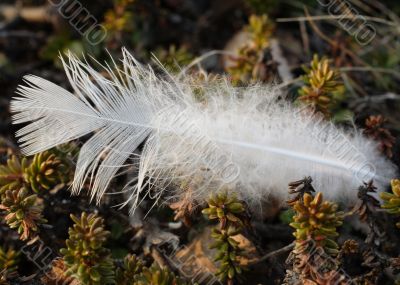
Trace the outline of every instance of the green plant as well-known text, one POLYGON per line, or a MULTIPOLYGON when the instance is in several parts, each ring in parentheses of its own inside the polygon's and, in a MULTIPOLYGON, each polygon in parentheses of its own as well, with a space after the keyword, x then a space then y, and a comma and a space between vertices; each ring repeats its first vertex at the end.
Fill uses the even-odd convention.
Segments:
POLYGON ((37 154, 33 157, 32 161, 29 166, 23 168, 24 173, 24 177, 27 182, 30 186, 33 191, 37 193, 43 190, 49 190, 53 188, 57 185, 68 182, 70 178, 71 172, 71 167, 64 161, 60 157, 56 155, 54 151, 46 151, 37 154))
POLYGON ((41 202, 35 194, 31 194, 29 190, 25 187, 22 187, 16 190, 10 189, 5 191, 1 198, 0 210, 5 211, 5 222, 13 229, 17 229, 17 231, 20 235, 20 240, 27 240, 33 238, 35 234, 39 231, 38 226, 48 221, 42 217, 43 206, 41 202))
POLYGON ((144 262, 139 258, 134 255, 128 254, 124 259, 123 264, 116 269, 116 284, 119 285, 183 285, 188 284, 178 276, 177 276, 171 271, 167 268, 162 268, 155 262, 149 267, 144 266, 144 262))
POLYGON ((223 191, 215 195, 211 196, 208 201, 208 207, 201 212, 209 217, 207 218, 211 220, 219 219, 219 228, 214 228, 211 235, 216 241, 210 246, 218 251, 213 261, 220 262, 220 264, 217 274, 221 281, 225 281, 229 284, 233 284, 234 280, 237 280, 242 273, 242 269, 239 260, 242 251, 239 247, 239 243, 233 237, 241 233, 245 224, 245 220, 244 216, 245 208, 242 202, 238 200, 235 193, 228 195, 228 191, 223 191))
POLYGON ((270 77, 270 73, 267 71, 275 70, 274 64, 271 60, 269 63, 265 56, 267 47, 269 47, 271 35, 273 30, 273 25, 266 15, 257 16, 252 14, 249 19, 249 24, 245 27, 245 31, 249 36, 249 40, 237 51, 237 55, 231 58, 233 63, 227 67, 227 71, 231 77, 233 84, 237 85, 260 81, 267 81, 270 77))
POLYGON ((339 78, 339 71, 331 67, 327 58, 323 58, 321 59, 315 54, 310 64, 310 67, 302 67, 306 73, 303 77, 303 80, 305 84, 299 91, 299 95, 298 99, 304 103, 309 105, 317 111, 322 112, 325 116, 329 116, 334 108, 336 107, 338 102, 343 98, 344 92, 344 86, 339 78))
MULTIPOLYGON (((391 185, 392 193, 384 192, 380 193, 380 197, 381 197, 383 201, 382 208, 387 210, 388 213, 397 215, 400 214, 400 180, 398 179, 395 179, 391 180, 391 185)), ((400 222, 396 222, 396 226, 400 228, 400 222)))
POLYGON ((23 186, 24 181, 23 176, 23 171, 27 166, 28 162, 26 158, 20 159, 15 155, 12 155, 7 161, 5 165, 0 165, 0 195, 2 195, 6 190, 11 189, 17 189, 23 186))
POLYGON ((46 42, 40 50, 39 55, 42 59, 48 61, 53 62, 53 65, 57 68, 62 69, 63 67, 62 61, 59 56, 60 52, 63 54, 68 52, 72 52, 76 54, 81 54, 82 56, 85 51, 87 52, 88 46, 84 40, 74 39, 72 35, 68 31, 64 30, 64 32, 59 34, 53 35, 48 37, 46 42))
POLYGON ((117 268, 116 271, 116 284, 119 285, 128 285, 132 284, 132 280, 134 280, 139 273, 141 273, 144 267, 142 260, 134 255, 128 254, 124 259, 122 266, 117 268))
POLYGON ((141 38, 140 29, 138 29, 138 25, 141 17, 140 13, 141 12, 137 13, 135 6, 138 1, 132 0, 113 0, 113 7, 107 11, 104 15, 104 19, 103 23, 102 23, 107 31, 107 35, 105 40, 105 44, 110 50, 114 50, 118 49, 122 46, 128 42, 133 43, 139 42, 141 38))
POLYGON ((217 253, 213 261, 221 262, 220 266, 216 274, 222 281, 227 281, 227 284, 233 284, 233 281, 242 273, 242 269, 239 263, 239 257, 242 251, 239 247, 239 244, 233 237, 241 233, 241 229, 237 228, 233 226, 229 226, 225 229, 213 229, 211 236, 215 239, 215 243, 211 244, 211 248, 217 248, 217 253))
POLYGON ((37 154, 31 159, 24 157, 20 158, 19 156, 13 155, 8 159, 5 165, 0 165, 0 207, 5 213, 5 222, 12 228, 17 230, 22 240, 27 240, 32 238, 38 233, 38 225, 45 223, 47 221, 42 217, 43 206, 42 202, 34 192, 38 193, 43 190, 49 190, 63 183, 68 182, 72 173, 72 168, 70 164, 66 163, 66 156, 56 149, 37 154))
POLYGON ((267 48, 269 45, 269 41, 271 37, 273 29, 273 25, 266 14, 259 16, 255 15, 251 15, 249 19, 249 23, 245 30, 250 34, 251 44, 257 50, 261 50, 267 48))
POLYGON ((18 253, 12 249, 5 250, 0 245, 0 284, 6 284, 7 280, 14 277, 16 275, 18 260, 18 253))
POLYGON ((114 9, 108 11, 105 15, 105 27, 109 30, 115 32, 120 32, 131 28, 128 27, 129 24, 132 20, 132 14, 126 9, 135 1, 131 0, 115 0, 114 3, 114 9))
POLYGON ((207 95, 207 89, 218 88, 219 84, 225 80, 222 76, 218 74, 208 73, 202 69, 201 69, 191 71, 191 76, 186 78, 188 84, 193 87, 193 95, 196 101, 203 103, 206 103, 209 99, 207 95))
POLYGON ((294 235, 296 239, 296 251, 301 252, 307 249, 310 240, 314 241, 316 246, 323 247, 324 251, 333 256, 335 256, 338 252, 338 246, 333 239, 338 235, 336 228, 342 224, 344 214, 337 211, 338 207, 337 204, 327 201, 323 201, 323 197, 322 193, 318 192, 315 197, 307 193, 304 194, 303 199, 298 201, 292 206, 296 213, 297 214, 293 217, 294 221, 289 225, 296 229, 294 235))
POLYGON ((302 198, 291 204, 295 212, 294 221, 289 225, 295 229, 294 235, 296 239, 294 249, 291 254, 290 259, 294 270, 288 270, 287 274, 285 278, 286 284, 290 284, 289 280, 296 280, 303 284, 327 284, 325 280, 330 280, 330 282, 338 281, 337 278, 341 278, 337 271, 339 267, 339 262, 333 258, 339 254, 338 246, 334 240, 337 235, 337 227, 341 225, 343 220, 343 213, 337 211, 338 206, 334 203, 327 201, 323 201, 322 193, 318 192, 314 198, 310 193, 305 193, 302 198))
POLYGON ((188 284, 173 273, 173 272, 166 268, 162 268, 155 262, 148 268, 144 266, 141 273, 135 276, 135 282, 132 283, 135 285, 184 285, 188 284))
POLYGON ((75 277, 82 285, 109 284, 115 284, 114 264, 109 250, 103 247, 110 233, 103 228, 103 219, 94 214, 88 214, 83 212, 80 218, 71 214, 71 218, 74 222, 74 226, 69 229, 69 239, 66 240, 66 247, 60 250, 67 268, 66 275, 75 277))
POLYGON ((49 190, 60 184, 69 182, 72 172, 72 166, 67 161, 67 154, 64 154, 56 149, 51 150, 36 154, 31 160, 25 157, 21 158, 13 154, 7 161, 6 165, 0 165, 0 194, 6 190, 11 189, 17 189, 23 186, 31 189, 35 192, 38 193, 43 190, 49 190))
POLYGON ((228 191, 223 191, 215 195, 211 195, 208 201, 208 208, 203 209, 202 213, 208 216, 208 220, 219 220, 220 224, 220 228, 223 229, 228 225, 228 223, 239 227, 243 225, 242 216, 245 211, 244 205, 237 197, 235 193, 228 195, 228 191))
POLYGON ((174 45, 170 45, 168 50, 160 48, 155 51, 155 56, 163 65, 168 71, 175 73, 179 72, 181 67, 183 67, 189 64, 193 61, 194 57, 189 51, 186 46, 181 46, 178 48, 174 45))

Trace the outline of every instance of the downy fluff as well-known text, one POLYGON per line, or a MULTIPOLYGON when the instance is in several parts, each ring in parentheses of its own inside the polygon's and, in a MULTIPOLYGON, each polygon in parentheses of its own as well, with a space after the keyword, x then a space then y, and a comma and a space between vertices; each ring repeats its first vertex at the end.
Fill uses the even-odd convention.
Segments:
POLYGON ((176 198, 188 193, 185 197, 202 201, 213 191, 223 188, 234 190, 252 206, 258 206, 272 197, 281 204, 287 197, 287 183, 311 175, 314 187, 329 199, 352 201, 356 197, 358 185, 372 178, 380 189, 394 176, 395 168, 391 163, 378 153, 375 143, 367 139, 357 129, 351 132, 345 131, 306 110, 293 106, 286 100, 278 88, 262 86, 235 88, 225 79, 198 85, 183 75, 183 79, 166 74, 162 77, 157 76, 150 67, 141 65, 124 49, 121 69, 117 69, 116 65, 103 67, 107 74, 106 78, 70 53, 63 64, 73 90, 72 93, 44 79, 31 75, 24 77, 26 84, 18 87, 19 97, 15 97, 11 104, 14 124, 29 123, 17 132, 24 154, 31 155, 88 134, 92 134, 82 147, 78 158, 72 192, 79 193, 85 181, 90 181, 91 197, 99 201, 106 192, 111 181, 121 168, 133 165, 138 166, 138 176, 125 186, 124 191, 130 191, 129 203, 135 208, 140 201, 141 191, 156 197, 176 198), (145 146, 138 157, 132 154, 143 142, 145 146))

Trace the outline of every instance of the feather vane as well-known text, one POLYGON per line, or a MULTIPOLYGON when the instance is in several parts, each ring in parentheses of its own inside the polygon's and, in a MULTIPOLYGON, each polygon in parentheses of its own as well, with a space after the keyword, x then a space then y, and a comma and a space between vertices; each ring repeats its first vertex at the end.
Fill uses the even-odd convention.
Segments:
POLYGON ((344 130, 293 105, 284 98, 282 90, 274 87, 258 86, 235 88, 226 80, 220 80, 201 87, 205 100, 201 102, 195 99, 198 88, 185 78, 157 76, 151 68, 140 64, 124 48, 122 63, 123 68, 103 66, 106 77, 71 54, 62 62, 74 93, 66 90, 44 79, 30 75, 25 77, 26 84, 18 87, 19 97, 14 98, 11 104, 14 124, 29 123, 17 132, 24 153, 30 155, 83 136, 93 134, 82 147, 78 158, 72 191, 77 194, 88 179, 91 183, 91 197, 99 201, 106 192, 112 179, 143 142, 144 147, 137 162, 138 174, 125 188, 130 194, 129 202, 135 208, 140 201, 139 194, 145 190, 149 195, 154 187, 157 197, 163 193, 172 198, 185 194, 178 186, 184 182, 194 189, 192 199, 205 200, 210 193, 224 187, 232 188, 252 205, 260 205, 271 196, 281 203, 287 199, 287 183, 310 175, 313 179, 315 188, 332 200, 352 200, 356 198, 358 186, 365 180, 374 179, 381 188, 395 175, 396 167, 377 151, 376 143, 366 138, 357 130, 344 130))

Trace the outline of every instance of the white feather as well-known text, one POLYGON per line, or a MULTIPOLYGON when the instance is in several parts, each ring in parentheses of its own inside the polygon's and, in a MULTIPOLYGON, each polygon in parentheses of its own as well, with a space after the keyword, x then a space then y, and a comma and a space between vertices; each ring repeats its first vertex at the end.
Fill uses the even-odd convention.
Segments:
POLYGON ((150 67, 141 66, 124 48, 123 69, 113 72, 109 66, 104 67, 111 79, 107 79, 70 53, 67 62, 62 61, 75 95, 46 80, 33 76, 25 76, 26 86, 19 86, 18 93, 22 96, 13 99, 11 106, 15 123, 30 123, 17 132, 24 153, 30 155, 91 133, 92 137, 84 144, 79 154, 73 186, 73 192, 79 192, 84 182, 89 178, 91 182, 91 196, 99 201, 106 191, 112 179, 139 145, 146 142, 140 157, 138 177, 125 187, 131 191, 130 201, 135 209, 139 201, 139 194, 145 189, 149 194, 154 185, 157 198, 165 190, 171 191, 165 194, 170 197, 184 195, 183 190, 178 186, 184 182, 193 188, 191 199, 204 200, 212 192, 224 187, 232 189, 253 206, 261 204, 272 196, 281 203, 287 198, 287 183, 311 175, 316 189, 323 192, 329 199, 342 200, 353 200, 362 181, 374 179, 381 190, 394 175, 396 170, 391 163, 378 153, 375 143, 367 139, 358 131, 345 131, 292 105, 284 99, 279 89, 265 86, 255 86, 244 88, 233 88, 227 80, 217 81, 200 87, 184 79, 157 77, 150 67), (194 99, 195 92, 201 92, 205 100, 200 102, 194 99))

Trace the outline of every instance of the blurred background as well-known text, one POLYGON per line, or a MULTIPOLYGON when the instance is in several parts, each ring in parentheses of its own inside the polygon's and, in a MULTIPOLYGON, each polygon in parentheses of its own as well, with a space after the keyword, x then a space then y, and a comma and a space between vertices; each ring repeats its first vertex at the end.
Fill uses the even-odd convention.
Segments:
MULTIPOLYGON (((11 123, 9 103, 25 74, 37 75, 70 89, 59 55, 70 51, 97 67, 104 63, 120 65, 121 47, 126 47, 140 62, 152 65, 158 72, 163 72, 160 64, 171 74, 185 72, 193 76, 194 82, 212 80, 224 74, 235 86, 246 86, 257 83, 286 85, 291 100, 296 104, 302 100, 311 104, 328 118, 344 127, 353 128, 355 124, 369 136, 379 142, 380 150, 399 166, 400 164, 400 1, 348 0, 175 0, 29 0, 22 1, 0 0, 0 145, 1 163, 5 163, 10 154, 9 148, 17 149, 14 134, 16 129, 11 123), (331 69, 335 75, 333 79, 328 76, 331 69)), ((73 223, 69 218, 69 212, 79 213, 90 208, 109 218, 106 222, 112 233, 110 247, 114 257, 121 258, 131 251, 141 252, 133 241, 140 240, 142 244, 149 232, 159 237, 152 228, 163 227, 173 221, 174 214, 180 219, 186 215, 168 209, 155 210, 143 229, 133 231, 128 224, 129 219, 128 210, 118 211, 108 206, 118 204, 122 200, 111 198, 97 208, 86 196, 71 198, 68 191, 61 191, 46 200, 45 216, 52 227, 45 228, 42 237, 56 253, 68 236, 66 228, 73 223)), ((259 233, 264 252, 285 246, 293 240, 292 232, 288 225, 293 213, 273 209, 263 217, 264 222, 253 225, 259 233)), ((249 284, 256 284, 268 276, 272 284, 280 284, 284 277, 283 259, 280 266, 260 269, 249 284)), ((22 246, 17 236, 1 223, 0 242, 17 248, 22 246)), ((195 228, 190 230, 176 230, 185 242, 198 235, 199 231, 195 228)), ((25 275, 34 274, 37 270, 25 257, 20 270, 25 275)), ((348 227, 344 236, 361 237, 360 233, 348 227)), ((394 253, 395 243, 386 251, 394 253)))
MULTIPOLYGON (((81 56, 90 54, 100 62, 110 61, 109 53, 117 59, 122 47, 126 47, 142 62, 151 63, 152 54, 174 72, 205 54, 198 62, 206 72, 216 74, 227 74, 237 83, 284 81, 295 79, 304 73, 302 66, 310 62, 314 54, 328 57, 341 72, 341 76, 346 86, 345 115, 356 112, 363 118, 377 107, 382 113, 387 102, 393 103, 390 93, 396 93, 399 88, 400 36, 399 23, 400 4, 396 1, 351 0, 347 1, 309 0, 300 1, 254 0, 209 1, 205 0, 104 0, 97 1, 79 0, 46 0, 16 1, 2 0, 0 4, 0 77, 2 116, 0 131, 8 136, 10 126, 7 103, 24 74, 32 73, 67 86, 59 56, 69 50, 81 56), (386 94, 371 105, 366 104, 371 95, 386 94)), ((393 128, 398 129, 397 120, 389 118, 393 128)), ((337 107, 338 116, 343 115, 343 109, 337 107)), ((291 86, 295 89, 301 86, 294 82, 291 86)))

